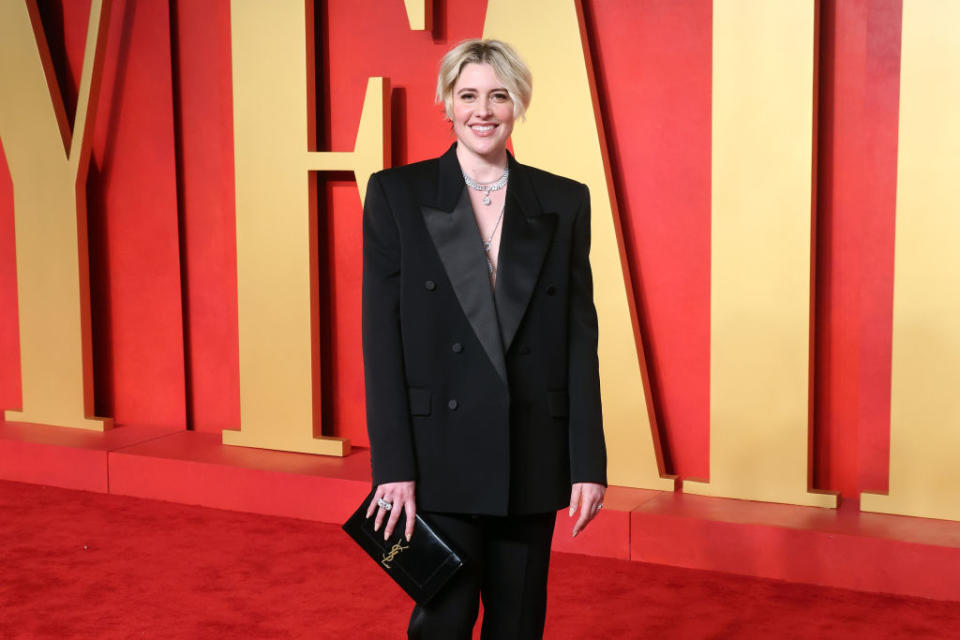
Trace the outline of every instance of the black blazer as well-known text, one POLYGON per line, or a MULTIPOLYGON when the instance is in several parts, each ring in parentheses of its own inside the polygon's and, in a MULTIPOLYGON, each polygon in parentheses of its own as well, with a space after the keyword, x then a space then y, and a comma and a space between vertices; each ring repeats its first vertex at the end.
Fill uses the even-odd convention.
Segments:
POLYGON ((363 346, 367 410, 374 484, 415 479, 418 508, 427 511, 501 515, 554 511, 569 504, 571 482, 607 482, 597 354, 598 328, 589 262, 590 228, 589 194, 586 185, 520 164, 509 155, 510 178, 503 223, 495 291, 491 289, 484 250, 453 145, 442 157, 375 173, 368 183, 363 219, 363 346))

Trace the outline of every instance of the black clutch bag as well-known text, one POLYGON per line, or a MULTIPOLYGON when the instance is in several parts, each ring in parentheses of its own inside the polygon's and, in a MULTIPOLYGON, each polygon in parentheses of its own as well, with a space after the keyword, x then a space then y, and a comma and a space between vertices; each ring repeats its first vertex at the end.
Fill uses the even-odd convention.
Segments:
POLYGON ((431 526, 417 514, 411 542, 407 542, 404 534, 406 514, 401 514, 390 539, 384 541, 383 530, 385 522, 378 533, 373 530, 375 515, 369 519, 365 517, 368 506, 373 497, 372 492, 342 527, 395 582, 420 605, 427 603, 463 566, 462 559, 436 532, 431 526))

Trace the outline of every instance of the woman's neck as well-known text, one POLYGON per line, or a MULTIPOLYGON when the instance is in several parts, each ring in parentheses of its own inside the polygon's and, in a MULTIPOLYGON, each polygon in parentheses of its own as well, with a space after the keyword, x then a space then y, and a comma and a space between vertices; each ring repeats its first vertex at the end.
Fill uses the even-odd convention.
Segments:
POLYGON ((481 156, 473 153, 466 149, 463 144, 458 144, 456 152, 461 169, 472 179, 482 184, 495 181, 502 176, 507 166, 507 153, 505 149, 501 150, 495 157, 481 156))

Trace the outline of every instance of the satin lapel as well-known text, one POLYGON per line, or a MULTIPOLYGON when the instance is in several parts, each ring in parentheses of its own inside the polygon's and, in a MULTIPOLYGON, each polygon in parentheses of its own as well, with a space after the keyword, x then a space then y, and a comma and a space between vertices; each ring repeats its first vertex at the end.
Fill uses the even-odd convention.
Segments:
POLYGON ((542 264, 551 243, 556 223, 556 213, 543 213, 531 184, 522 165, 515 162, 510 156, 510 182, 501 241, 498 257, 498 271, 496 283, 495 300, 505 352, 509 350, 524 315, 537 281, 542 264))
POLYGON ((506 382, 507 378, 504 351, 482 243, 468 195, 460 179, 461 194, 454 209, 450 212, 422 205, 421 209, 425 223, 459 302, 474 331, 501 379, 506 382))

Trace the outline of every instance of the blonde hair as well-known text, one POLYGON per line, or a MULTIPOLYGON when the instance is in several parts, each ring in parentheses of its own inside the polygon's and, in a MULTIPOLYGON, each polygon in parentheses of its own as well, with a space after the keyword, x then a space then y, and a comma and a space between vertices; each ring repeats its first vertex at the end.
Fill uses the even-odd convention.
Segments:
POLYGON ((441 61, 437 84, 436 99, 437 104, 443 103, 446 116, 452 120, 453 90, 463 68, 469 63, 489 64, 506 88, 514 105, 514 118, 523 118, 532 96, 532 73, 514 49, 504 42, 497 40, 468 39, 461 42, 445 54, 441 61))

